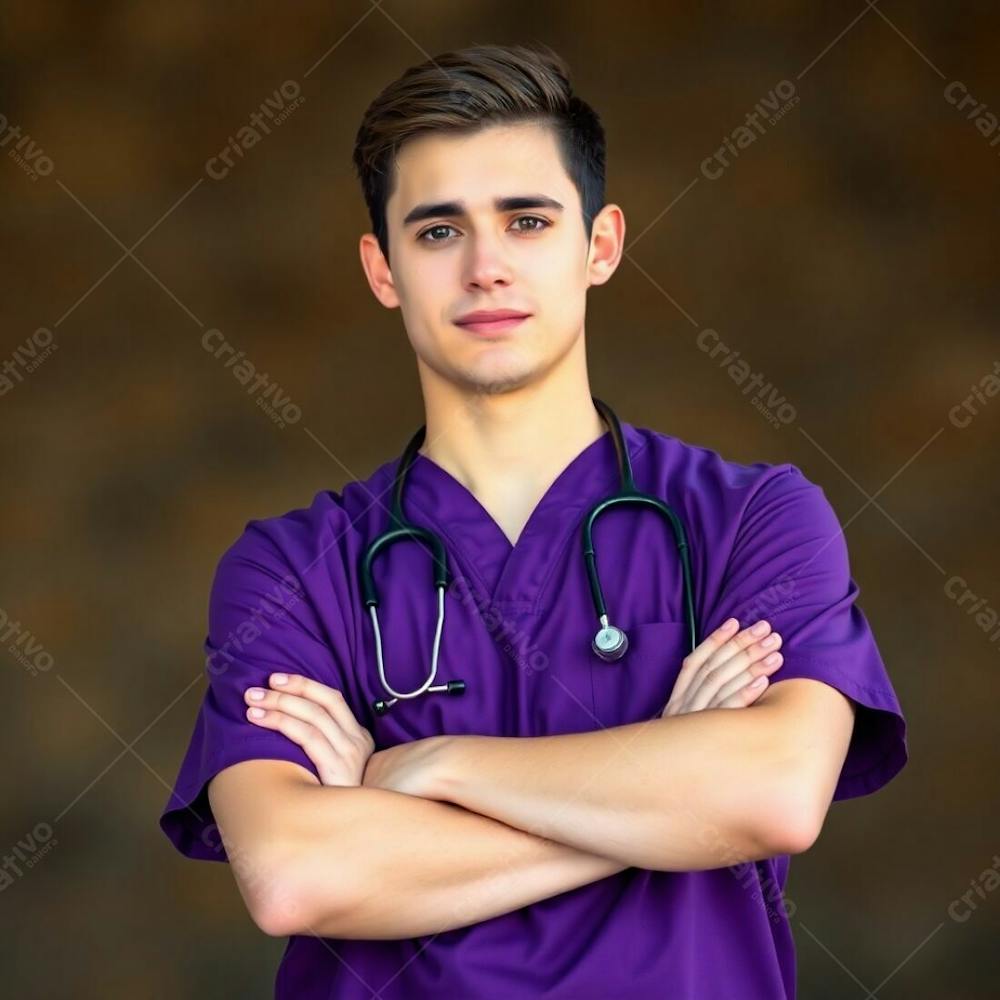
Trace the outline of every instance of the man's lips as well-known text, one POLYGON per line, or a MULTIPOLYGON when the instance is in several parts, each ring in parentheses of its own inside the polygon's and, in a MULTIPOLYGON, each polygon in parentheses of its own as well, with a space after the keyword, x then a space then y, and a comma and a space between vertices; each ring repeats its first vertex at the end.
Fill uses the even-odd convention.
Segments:
POLYGON ((515 327, 528 318, 530 314, 509 311, 505 311, 473 313, 456 321, 456 324, 467 330, 480 333, 487 333, 500 332, 515 327))

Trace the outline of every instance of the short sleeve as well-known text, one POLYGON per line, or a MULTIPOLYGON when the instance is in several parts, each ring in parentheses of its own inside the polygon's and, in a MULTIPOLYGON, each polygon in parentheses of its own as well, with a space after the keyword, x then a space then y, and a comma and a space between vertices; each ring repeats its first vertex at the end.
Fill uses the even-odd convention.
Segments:
POLYGON ((734 615, 744 628, 763 617, 782 636, 783 663, 773 678, 773 683, 794 678, 815 678, 837 689, 856 703, 855 723, 849 749, 832 799, 845 799, 871 793, 889 782, 908 760, 905 720, 867 619, 856 601, 860 590, 850 574, 846 542, 840 523, 822 489, 808 480, 795 465, 769 466, 772 471, 747 500, 718 598, 706 621, 706 634, 734 615))
POLYGON ((158 821, 163 832, 182 855, 199 860, 228 861, 208 800, 207 783, 220 771, 237 762, 252 759, 284 760, 299 764, 318 777, 317 769, 302 749, 282 733, 262 729, 247 719, 244 692, 250 686, 268 687, 268 676, 275 671, 299 672, 343 691, 345 654, 330 641, 331 622, 329 609, 322 625, 304 580, 292 570, 290 557, 259 525, 269 523, 250 521, 241 537, 224 553, 216 569, 210 593, 208 633, 204 641, 206 686, 193 731, 171 795, 158 821))

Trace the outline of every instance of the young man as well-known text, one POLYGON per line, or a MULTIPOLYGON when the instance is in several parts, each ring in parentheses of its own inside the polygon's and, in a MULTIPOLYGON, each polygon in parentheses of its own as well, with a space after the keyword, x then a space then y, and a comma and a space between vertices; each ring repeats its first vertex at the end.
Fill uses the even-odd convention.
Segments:
POLYGON ((359 129, 355 157, 374 230, 360 239, 361 262, 375 297, 387 308, 399 308, 416 360, 427 418, 419 450, 386 462, 366 481, 318 493, 309 508, 250 523, 220 560, 210 600, 206 696, 161 828, 187 857, 229 861, 251 916, 265 933, 290 938, 276 981, 279 998, 515 997, 776 1000, 795 996, 795 960, 784 888, 790 855, 814 844, 831 801, 873 792, 906 763, 905 720, 856 596, 841 528, 824 494, 793 465, 739 464, 665 434, 620 424, 637 490, 667 503, 686 529, 698 642, 691 644, 679 547, 667 521, 649 506, 608 509, 592 529, 609 620, 598 620, 580 528, 591 507, 621 487, 617 442, 587 379, 584 320, 587 289, 610 279, 620 259, 625 228, 622 210, 604 201, 604 135, 596 114, 571 91, 565 67, 552 52, 484 46, 444 55, 409 71, 372 102, 359 129), (451 580, 447 591, 436 589, 431 534, 384 547, 371 570, 379 597, 375 615, 364 599, 362 558, 398 499, 406 521, 441 539, 451 580), (600 655, 595 638, 616 639, 612 624, 629 636, 624 656, 600 655))

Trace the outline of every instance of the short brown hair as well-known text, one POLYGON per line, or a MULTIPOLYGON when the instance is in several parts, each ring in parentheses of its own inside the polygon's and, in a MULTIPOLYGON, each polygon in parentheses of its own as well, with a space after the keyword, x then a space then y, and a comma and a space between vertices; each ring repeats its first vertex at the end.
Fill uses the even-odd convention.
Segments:
POLYGON ((573 93, 565 61, 548 47, 479 45, 439 55, 410 69, 383 90, 366 109, 356 137, 353 159, 379 246, 388 261, 389 253, 385 205, 395 186, 395 156, 405 141, 430 132, 469 133, 497 123, 542 122, 553 127, 564 168, 579 192, 586 233, 590 237, 593 218, 605 203, 605 134, 599 118, 592 108, 573 93))

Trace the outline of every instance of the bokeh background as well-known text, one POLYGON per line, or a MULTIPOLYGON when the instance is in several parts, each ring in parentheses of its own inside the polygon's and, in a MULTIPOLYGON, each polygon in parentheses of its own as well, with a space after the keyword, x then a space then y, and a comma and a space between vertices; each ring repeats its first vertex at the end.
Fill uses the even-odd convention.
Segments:
POLYGON ((1000 407, 990 375, 998 358, 998 150, 988 135, 1000 109, 996 6, 958 2, 688 4, 499 2, 75 3, 4 4, 0 37, 0 224, 4 247, 0 413, 8 461, 2 487, 3 558, 0 584, 5 752, 0 870, 4 995, 12 997, 269 996, 284 941, 264 937, 248 918, 226 865, 191 862, 176 854, 156 826, 205 689, 201 648, 213 568, 247 521, 300 507, 395 456, 423 417, 413 357, 398 317, 371 298, 357 259, 357 236, 369 226, 350 160, 356 126, 369 99, 409 65, 474 42, 547 42, 569 59, 578 91, 601 112, 609 139, 608 197, 624 207, 629 225, 626 257, 611 284, 591 292, 587 331, 592 385, 626 420, 706 445, 737 461, 793 462, 823 488, 844 524, 860 596, 907 716, 911 763, 879 794, 834 805, 817 846, 793 860, 789 885, 803 999, 995 996, 1000 899, 986 870, 999 864, 997 712, 1000 644, 950 595, 969 590, 999 609, 996 463, 1000 407), (200 342, 213 328, 282 386, 303 416, 281 429, 200 342), (695 340, 707 328, 765 376, 795 411, 792 420, 769 420, 695 340), (218 153, 281 86, 301 98, 285 119, 220 177, 218 153), (707 160, 775 88, 795 96, 790 108, 721 172, 707 160), (986 887, 974 910, 948 907, 974 883, 986 887), (951 419, 976 385, 985 401, 951 419))

